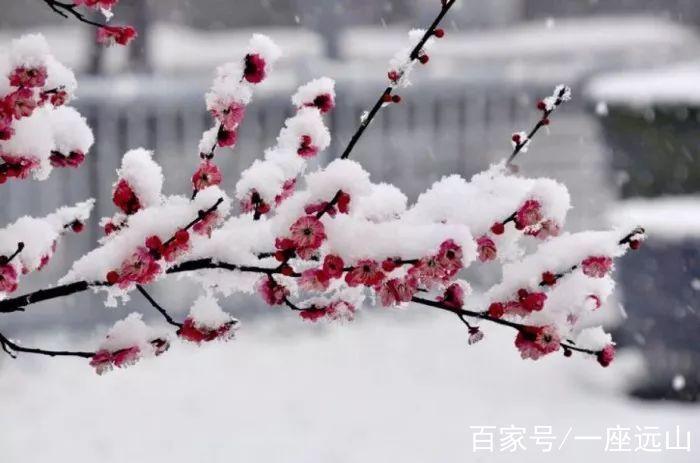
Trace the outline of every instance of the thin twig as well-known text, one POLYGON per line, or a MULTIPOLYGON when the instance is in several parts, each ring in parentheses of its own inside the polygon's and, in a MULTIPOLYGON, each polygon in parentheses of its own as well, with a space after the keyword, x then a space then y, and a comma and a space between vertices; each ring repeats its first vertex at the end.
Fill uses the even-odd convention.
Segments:
POLYGON ((9 339, 0 333, 0 344, 5 352, 8 353, 11 357, 16 358, 16 352, 30 353, 35 354, 44 355, 52 357, 59 356, 69 356, 86 358, 90 358, 94 356, 95 352, 67 351, 59 351, 25 347, 19 345, 9 339))
MULTIPOLYGON (((342 159, 347 159, 364 133, 367 128, 385 103, 385 97, 392 94, 393 86, 387 86, 381 94, 365 118, 363 119, 340 157, 342 159)), ((425 44, 434 34, 437 27, 450 9, 455 4, 456 0, 449 0, 443 4, 441 10, 423 36, 410 53, 409 58, 412 62, 418 59, 421 51, 425 44)), ((333 208, 339 200, 342 192, 338 191, 333 198, 322 210, 317 213, 316 218, 320 218, 333 208)))
POLYGON ((79 21, 99 28, 109 28, 109 25, 91 20, 85 17, 84 14, 77 10, 77 6, 71 3, 66 3, 55 0, 41 0, 45 3, 55 12, 64 18, 69 18, 68 13, 74 17, 79 21))
MULTIPOLYGON (((427 306, 444 310, 456 314, 470 329, 471 327, 463 317, 473 317, 501 325, 513 328, 520 332, 528 326, 526 325, 517 323, 489 316, 487 312, 477 312, 460 308, 449 307, 440 302, 417 297, 413 297, 412 302, 427 306)), ((562 348, 593 355, 598 355, 599 351, 581 348, 575 346, 570 343, 560 341, 559 343, 562 348)))
POLYGON ((180 328, 184 325, 175 321, 163 307, 155 301, 155 300, 141 285, 137 284, 136 287, 137 289, 149 302, 165 319, 168 323, 176 327, 180 328))
MULTIPOLYGON (((215 211, 223 201, 222 196, 216 201, 217 202, 205 211, 199 211, 198 216, 186 225, 182 230, 188 231, 194 226, 198 223, 206 218, 207 216, 215 211)), ((171 243, 176 239, 176 234, 173 234, 169 239, 162 244, 163 247, 165 247, 171 243)))
POLYGON ((549 117, 554 111, 557 108, 564 102, 563 98, 565 93, 568 89, 567 87, 562 87, 551 109, 545 109, 541 117, 528 134, 526 139, 518 142, 515 145, 512 153, 505 164, 510 165, 515 158, 531 140, 540 129, 542 127, 549 124, 549 117))

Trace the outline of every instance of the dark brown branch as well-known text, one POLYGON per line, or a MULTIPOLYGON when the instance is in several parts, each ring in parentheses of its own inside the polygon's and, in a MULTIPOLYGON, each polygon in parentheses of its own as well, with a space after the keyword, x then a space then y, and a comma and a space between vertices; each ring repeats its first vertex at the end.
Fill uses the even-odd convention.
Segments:
POLYGON ((104 286, 108 283, 100 282, 95 282, 80 281, 72 283, 40 290, 17 297, 0 300, 0 313, 6 313, 18 311, 23 311, 25 306, 48 300, 54 299, 82 292, 93 286, 104 286))
MULTIPOLYGON (((195 260, 183 262, 168 269, 165 273, 176 273, 199 270, 210 269, 224 269, 224 270, 266 274, 270 275, 282 273, 279 268, 270 268, 254 266, 232 264, 224 262, 218 262, 210 258, 204 258, 195 260)), ((302 275, 297 272, 287 273, 287 276, 298 277, 302 275)))
POLYGON ((593 355, 598 355, 600 351, 595 351, 590 349, 586 349, 577 347, 570 343, 564 342, 560 342, 560 344, 565 351, 570 350, 588 354, 593 355))
POLYGON ((379 111, 385 103, 385 97, 392 94, 392 86, 387 86, 384 90, 367 115, 361 122, 355 133, 351 138, 349 142, 341 156, 341 159, 347 159, 350 155, 356 144, 379 111))
POLYGON ((413 296, 412 302, 451 312, 461 317, 465 316, 477 318, 505 326, 513 328, 519 331, 526 326, 525 325, 489 316, 487 312, 478 312, 460 308, 456 308, 448 306, 440 302, 413 296))
POLYGON ((289 308, 294 311, 298 311, 309 310, 309 309, 302 308, 298 306, 293 303, 286 297, 285 296, 284 301, 285 305, 289 308))
POLYGON ((68 19, 70 14, 79 21, 99 28, 111 27, 109 25, 91 20, 85 17, 85 15, 78 10, 76 5, 55 0, 43 0, 52 10, 64 18, 68 19))
MULTIPOLYGON (((199 211, 198 216, 186 225, 183 229, 184 231, 188 231, 198 223, 206 218, 210 214, 214 212, 219 206, 223 202, 223 198, 220 197, 216 202, 216 203, 206 210, 202 211, 199 211)), ((165 247, 173 242, 176 238, 176 234, 174 234, 161 246, 165 247)))
MULTIPOLYGON (((13 298, 0 300, 0 313, 9 313, 19 311, 23 311, 25 306, 44 301, 71 295, 82 292, 91 287, 104 286, 108 286, 108 282, 95 282, 80 281, 37 291, 13 298)), ((166 270, 166 274, 178 273, 192 271, 210 269, 224 269, 224 270, 266 274, 272 275, 282 273, 280 269, 241 265, 236 265, 223 262, 218 262, 210 258, 187 261, 176 265, 166 270)), ((302 274, 297 272, 292 272, 287 276, 298 277, 302 274)))
POLYGON ((182 328, 182 324, 175 321, 163 307, 159 304, 155 300, 141 285, 137 284, 136 287, 137 289, 149 302, 165 319, 169 324, 174 326, 178 328, 182 328))
MULTIPOLYGON (((391 95, 393 87, 388 85, 384 90, 369 112, 366 118, 363 119, 341 156, 341 159, 348 159, 356 144, 379 111, 385 102, 388 95, 391 95)), ((414 61, 418 59, 421 51, 425 44, 434 34, 437 27, 450 9, 457 0, 450 0, 445 3, 436 17, 430 26, 425 32, 421 39, 412 50, 409 56, 410 60, 414 61)))
POLYGON ((23 242, 18 242, 17 245, 16 249, 12 255, 8 256, 0 256, 0 265, 5 265, 11 262, 14 258, 20 254, 20 252, 24 249, 25 245, 23 242))
POLYGON ((421 39, 409 55, 411 60, 414 61, 420 57, 420 53, 425 44, 434 34, 437 27, 443 19, 449 10, 456 2, 456 0, 449 0, 444 3, 440 12, 426 31, 421 39))
POLYGON ((629 245, 634 241, 634 237, 645 234, 645 230, 642 226, 637 226, 637 227, 620 240, 619 240, 618 244, 621 245, 629 245))
MULTIPOLYGON (((394 87, 388 86, 383 91, 365 118, 363 119, 340 157, 342 159, 347 159, 366 130, 386 101, 386 97, 391 95, 394 87)), ((443 4, 441 10, 416 46, 409 55, 410 60, 414 61, 419 58, 420 53, 425 44, 434 33, 437 27, 450 9, 455 4, 456 0, 449 0, 443 4)), ((316 218, 320 218, 333 208, 339 200, 342 192, 338 191, 333 198, 322 210, 317 213, 316 218)))
POLYGON ((67 351, 61 351, 24 347, 17 344, 0 333, 0 345, 5 352, 12 357, 16 359, 16 353, 19 352, 43 355, 52 357, 59 356, 69 356, 85 358, 90 358, 94 356, 95 352, 67 351))
MULTIPOLYGON (((464 309, 450 307, 439 302, 417 297, 413 297, 412 302, 454 313, 465 323, 468 328, 472 328, 470 324, 463 318, 467 316, 473 317, 501 325, 511 327, 521 332, 527 325, 517 323, 489 316, 487 312, 477 312, 464 309)), ((565 351, 570 350, 593 355, 598 355, 599 351, 581 348, 575 346, 570 342, 561 341, 559 344, 565 351)))

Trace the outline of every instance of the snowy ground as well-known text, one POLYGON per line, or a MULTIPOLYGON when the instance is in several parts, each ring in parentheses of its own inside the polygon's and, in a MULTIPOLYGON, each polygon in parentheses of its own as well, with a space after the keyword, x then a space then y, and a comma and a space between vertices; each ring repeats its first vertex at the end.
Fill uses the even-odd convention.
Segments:
MULTIPOLYGON (((468 348, 460 324, 448 314, 365 311, 353 325, 326 328, 303 323, 284 315, 268 319, 268 326, 242 325, 237 341, 197 348, 176 343, 166 355, 102 377, 96 376, 83 360, 38 358, 25 355, 14 362, 4 356, 0 361, 0 441, 2 463, 63 462, 269 462, 403 462, 526 461, 590 462, 592 458, 613 462, 698 462, 697 442, 691 441, 692 451, 610 453, 604 451, 607 427, 657 426, 663 431, 674 431, 677 424, 696 439, 700 432, 699 407, 633 401, 619 392, 624 381, 638 366, 630 356, 603 370, 592 360, 554 356, 535 363, 521 360, 512 345, 512 331, 490 328, 483 343, 468 348), (551 453, 542 453, 537 447, 511 454, 498 452, 473 454, 471 426, 524 426, 530 436, 534 425, 552 426, 557 440, 551 453), (602 441, 572 440, 575 435, 602 435, 602 441), (560 451, 556 450, 569 428, 574 428, 560 451)), ((65 346, 70 341, 43 336, 43 345, 65 346)))

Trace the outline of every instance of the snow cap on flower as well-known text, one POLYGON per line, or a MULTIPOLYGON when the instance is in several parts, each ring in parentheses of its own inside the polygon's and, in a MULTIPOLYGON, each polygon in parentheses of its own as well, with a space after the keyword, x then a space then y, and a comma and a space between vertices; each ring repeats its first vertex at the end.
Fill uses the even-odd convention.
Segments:
POLYGON ((334 107, 335 101, 335 81, 327 77, 322 77, 311 81, 306 84, 299 87, 291 100, 293 105, 298 108, 311 107, 315 108, 322 113, 327 113, 334 107))
POLYGON ((350 213, 373 222, 382 222, 396 219, 400 217, 406 210, 408 200, 405 194, 395 186, 387 183, 371 184, 369 192, 354 197, 350 213))
POLYGON ((147 208, 161 203, 162 199, 161 193, 164 179, 161 167, 152 158, 154 152, 139 148, 128 151, 123 157, 121 166, 117 173, 120 179, 126 181, 128 185, 133 191, 142 207, 147 208))
POLYGON ((182 338, 197 343, 215 340, 215 339, 228 340, 233 337, 238 326, 238 321, 230 315, 223 311, 215 298, 211 295, 202 295, 193 303, 188 316, 178 334, 182 338))
POLYGON ((251 190, 255 190, 267 204, 274 204, 276 196, 279 195, 287 178, 284 172, 273 162, 262 160, 255 160, 252 165, 242 172, 239 180, 236 184, 236 198, 242 200, 249 194, 251 190))
POLYGON ((294 116, 286 120, 285 126, 281 131, 278 137, 277 142, 278 146, 283 149, 296 151, 298 155, 305 158, 314 156, 328 147, 331 141, 331 135, 324 123, 319 111, 309 107, 303 107, 294 116))
POLYGON ((141 358, 159 355, 167 349, 168 344, 166 335, 162 332, 146 325, 142 319, 142 314, 132 313, 124 319, 117 322, 112 326, 90 362, 98 374, 102 374, 116 367, 120 368, 129 366, 135 363, 141 358))
POLYGON ((31 68, 36 68, 45 65, 47 57, 51 54, 48 43, 42 34, 28 34, 13 40, 10 47, 9 56, 9 63, 12 68, 22 67, 31 68))
POLYGON ((18 273, 28 273, 39 270, 44 267, 55 251, 57 241, 70 225, 76 222, 84 223, 89 217, 95 202, 91 199, 72 206, 65 206, 58 209, 53 213, 41 218, 24 216, 0 230, 0 256, 11 256, 17 249, 19 243, 23 244, 21 251, 10 263, 18 273))
POLYGON ((248 54, 256 54, 261 56, 265 61, 266 67, 266 71, 269 71, 282 56, 282 49, 268 36, 263 34, 255 33, 251 38, 249 43, 248 54))
MULTIPOLYGON (((551 179, 545 178, 530 179, 513 175, 507 171, 502 163, 491 166, 488 170, 475 175, 468 181, 457 175, 446 176, 436 182, 425 192, 420 195, 415 204, 402 216, 405 221, 413 223, 423 223, 427 221, 467 225, 476 236, 486 233, 495 223, 504 221, 520 208, 527 200, 534 199, 539 203, 542 217, 563 227, 567 213, 570 208, 570 197, 565 186, 551 179)), ((496 241, 499 251, 507 249, 502 238, 496 241)), ((503 238, 511 240, 507 233, 503 238)), ((503 253, 504 258, 509 253, 503 253)))
POLYGON ((92 146, 94 142, 94 136, 92 131, 88 125, 86 119, 78 113, 78 111, 71 107, 62 106, 55 109, 49 113, 50 122, 53 130, 53 139, 54 145, 53 150, 57 151, 67 156, 76 151, 86 154, 92 146))

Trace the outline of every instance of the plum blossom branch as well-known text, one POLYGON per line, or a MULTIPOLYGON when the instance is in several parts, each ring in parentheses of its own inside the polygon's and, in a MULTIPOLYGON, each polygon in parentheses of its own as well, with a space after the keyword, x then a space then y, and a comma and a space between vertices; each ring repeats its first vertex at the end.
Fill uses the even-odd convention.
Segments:
POLYGON ((12 341, 1 333, 0 334, 0 345, 5 352, 13 358, 17 357, 16 353, 19 352, 43 355, 52 357, 59 356, 68 356, 86 358, 90 358, 96 353, 92 352, 72 351, 49 350, 37 348, 24 347, 12 341))
POLYGON ((538 102, 537 108, 542 111, 542 116, 528 134, 523 132, 513 134, 512 139, 514 148, 512 153, 505 164, 510 165, 518 154, 526 151, 531 140, 538 131, 543 127, 549 125, 550 122, 549 117, 555 109, 559 107, 562 103, 571 99, 571 89, 563 84, 556 87, 553 95, 538 102))
MULTIPOLYGON (((487 312, 478 312, 460 308, 452 307, 440 302, 413 296, 412 302, 426 306, 441 309, 456 314, 468 328, 471 334, 476 329, 467 322, 463 317, 472 317, 515 329, 519 332, 525 332, 530 326, 521 324, 498 318, 491 317, 487 312)), ((570 351, 575 351, 591 355, 600 356, 604 349, 599 351, 577 347, 570 341, 560 341, 559 344, 563 349, 566 356, 570 356, 570 351)))
MULTIPOLYGON (((24 307, 37 303, 83 292, 92 287, 109 286, 109 283, 105 281, 97 281, 93 282, 83 281, 80 281, 71 283, 37 291, 12 298, 0 300, 0 313, 9 313, 19 311, 24 311, 24 307)), ((166 274, 180 273, 200 270, 215 269, 253 273, 268 274, 280 274, 284 272, 278 268, 269 268, 231 264, 223 262, 218 262, 210 258, 187 261, 176 265, 166 270, 166 274)), ((285 275, 296 277, 301 276, 296 271, 285 275)))
MULTIPOLYGON (((618 245, 622 246, 626 245, 633 249, 637 250, 640 244, 639 238, 645 234, 645 228, 638 226, 618 241, 618 245)), ((539 286, 550 286, 554 284, 563 277, 571 273, 580 267, 580 264, 575 264, 565 271, 555 274, 547 272, 542 275, 542 280, 540 281, 539 286)))
MULTIPOLYGON (((365 131, 384 104, 388 103, 391 99, 393 88, 392 86, 387 86, 367 115, 361 122, 341 156, 341 160, 349 157, 355 146, 365 131)), ((432 37, 437 35, 441 37, 444 33, 444 31, 436 33, 437 28, 440 23, 451 7, 455 4, 456 0, 450 0, 443 3, 441 10, 432 23, 412 50, 409 56, 410 61, 420 60, 421 52, 427 41, 432 37)))
MULTIPOLYGON (((384 90, 368 113, 362 120, 356 131, 350 140, 340 157, 342 159, 347 159, 366 130, 384 105, 391 102, 397 103, 400 102, 400 98, 397 94, 392 96, 393 86, 389 85, 384 90)), ((455 0, 442 1, 442 7, 439 13, 408 56, 411 62, 421 59, 421 51, 429 39, 434 36, 442 37, 445 32, 438 28, 439 24, 450 9, 457 2, 455 0)), ((320 218, 331 210, 338 202, 342 195, 342 191, 338 191, 329 203, 321 210, 316 214, 316 218, 320 218)))

